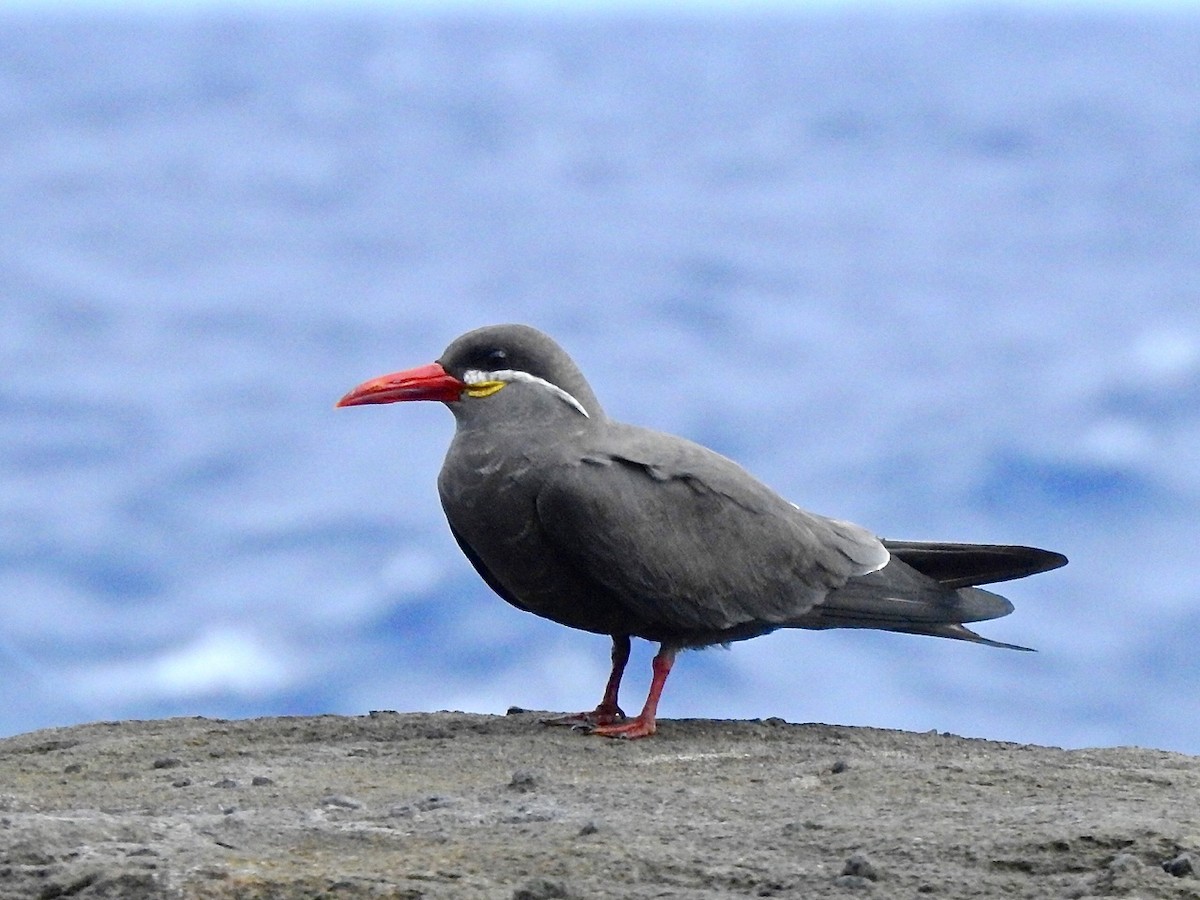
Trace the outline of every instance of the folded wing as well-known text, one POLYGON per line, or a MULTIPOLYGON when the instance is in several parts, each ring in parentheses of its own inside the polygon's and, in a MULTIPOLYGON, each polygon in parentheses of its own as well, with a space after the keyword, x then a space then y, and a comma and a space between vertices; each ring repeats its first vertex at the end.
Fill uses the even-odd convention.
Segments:
POLYGON ((602 445, 591 448, 580 462, 549 474, 537 498, 537 515, 546 540, 627 608, 633 618, 677 635, 680 643, 708 643, 761 633, 804 614, 849 579, 884 566, 890 557, 877 538, 858 526, 809 514, 797 509, 729 460, 692 442, 623 426, 618 449, 602 445))

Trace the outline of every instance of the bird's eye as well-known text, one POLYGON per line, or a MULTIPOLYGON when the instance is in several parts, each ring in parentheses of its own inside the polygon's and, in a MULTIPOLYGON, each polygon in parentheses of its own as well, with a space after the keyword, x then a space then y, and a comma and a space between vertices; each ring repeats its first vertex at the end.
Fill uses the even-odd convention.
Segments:
POLYGON ((504 368, 507 364, 508 360, 508 355, 505 350, 497 348, 488 352, 486 356, 486 361, 489 367, 496 369, 504 368))

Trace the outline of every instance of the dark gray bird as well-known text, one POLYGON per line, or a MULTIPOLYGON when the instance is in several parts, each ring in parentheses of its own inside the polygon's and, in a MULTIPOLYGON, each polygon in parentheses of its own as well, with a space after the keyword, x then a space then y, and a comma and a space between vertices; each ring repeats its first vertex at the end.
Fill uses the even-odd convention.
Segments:
POLYGON ((1068 562, 1058 553, 1027 547, 882 540, 857 525, 809 513, 788 502, 732 461, 689 440, 610 420, 572 359, 550 337, 526 325, 497 325, 474 330, 454 340, 436 363, 372 379, 340 399, 338 407, 415 400, 444 401, 458 425, 438 480, 440 498, 454 538, 487 584, 509 604, 562 624, 612 637, 612 672, 597 709, 555 721, 588 725, 593 733, 632 738, 654 734, 657 702, 678 650, 747 639, 781 628, 868 628, 937 636, 1017 649, 979 636, 962 624, 1005 616, 1014 609, 1007 599, 975 587, 1051 570, 1068 562), (619 687, 633 636, 659 643, 649 695, 639 716, 628 720, 618 705, 619 687))

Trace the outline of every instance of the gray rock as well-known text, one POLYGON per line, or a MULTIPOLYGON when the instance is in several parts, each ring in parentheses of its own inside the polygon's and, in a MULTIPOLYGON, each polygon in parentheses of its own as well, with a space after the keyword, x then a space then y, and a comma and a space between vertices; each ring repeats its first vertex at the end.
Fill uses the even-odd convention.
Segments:
POLYGON ((1200 796, 1200 758, 1132 748, 1073 751, 862 728, 696 720, 659 722, 659 735, 646 741, 616 742, 537 724, 541 715, 379 714, 374 716, 265 719, 229 722, 196 718, 89 725, 0 739, 0 900, 64 897, 145 900, 298 900, 324 896, 347 900, 483 900, 524 895, 623 898, 757 896, 835 898, 852 894, 970 900, 985 896, 1140 896, 1184 900, 1196 892, 1193 865, 1200 808, 1178 798, 1200 796), (186 778, 175 782, 149 761, 178 757, 186 746, 186 778), (855 761, 846 775, 823 775, 838 758, 855 761), (251 788, 262 772, 271 772, 270 789, 251 788))

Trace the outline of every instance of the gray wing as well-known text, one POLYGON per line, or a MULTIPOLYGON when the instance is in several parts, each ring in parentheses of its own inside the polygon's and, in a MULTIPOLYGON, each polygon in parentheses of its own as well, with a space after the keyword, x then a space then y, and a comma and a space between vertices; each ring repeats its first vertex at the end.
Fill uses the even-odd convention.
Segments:
POLYGON ((882 568, 890 557, 878 539, 855 525, 808 514, 791 505, 730 460, 689 441, 627 426, 609 430, 613 441, 590 449, 579 463, 549 473, 535 503, 545 538, 639 619, 667 630, 709 635, 757 623, 778 626, 803 614, 849 578, 882 568))

